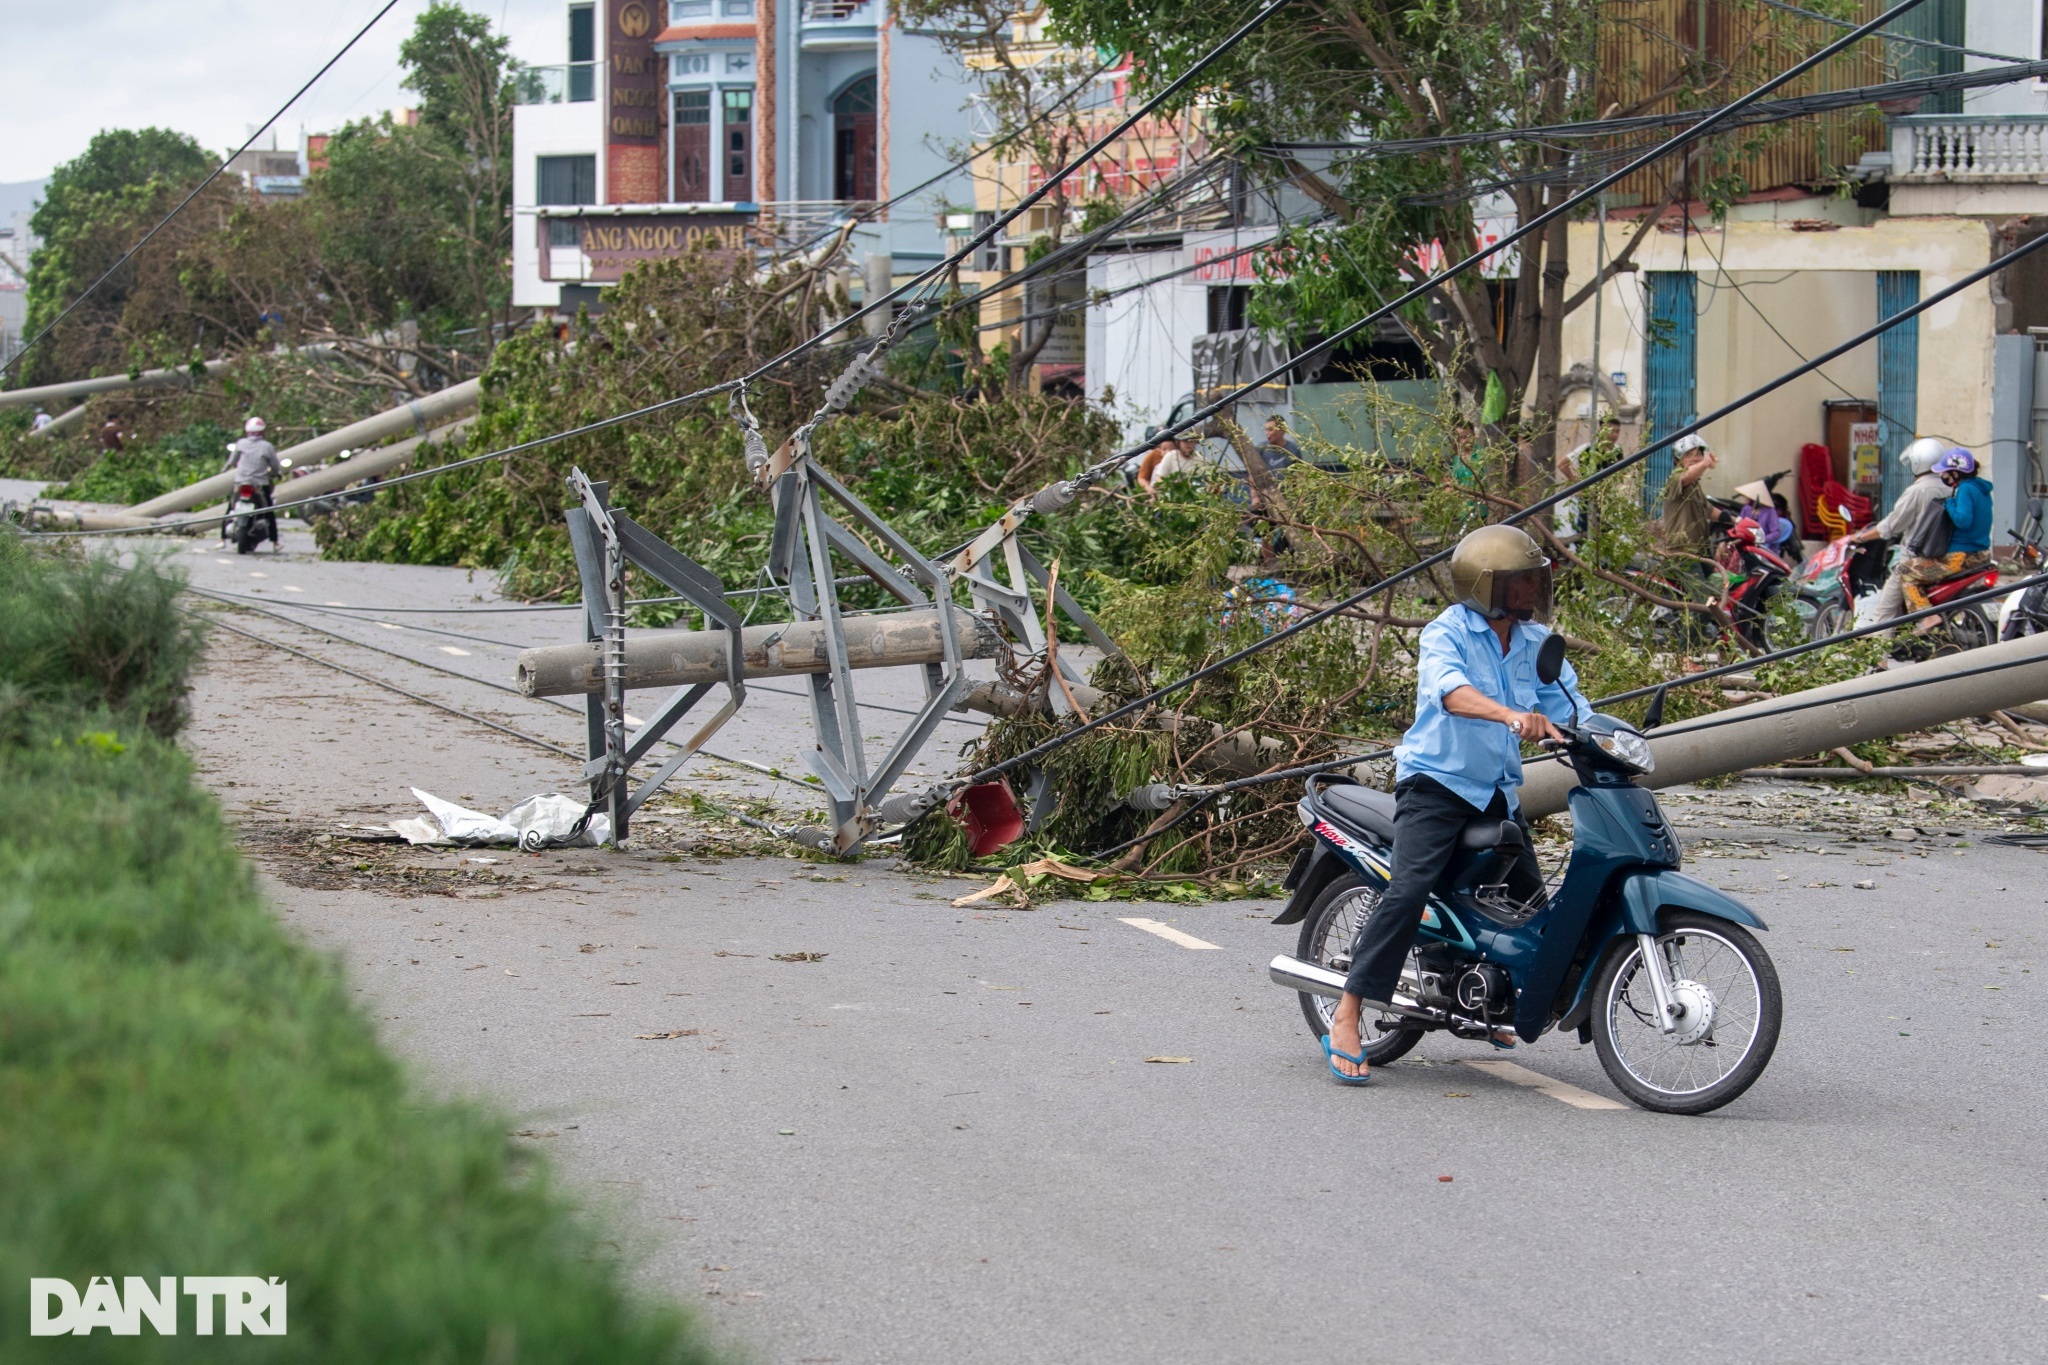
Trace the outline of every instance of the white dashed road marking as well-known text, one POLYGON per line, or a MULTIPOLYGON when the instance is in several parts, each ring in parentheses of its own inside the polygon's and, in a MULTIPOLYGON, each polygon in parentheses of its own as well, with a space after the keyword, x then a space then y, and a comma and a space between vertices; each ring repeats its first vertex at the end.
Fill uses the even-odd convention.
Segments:
POLYGON ((1160 922, 1146 918, 1123 918, 1120 922, 1165 939, 1187 949, 1196 950, 1220 950, 1220 946, 1194 937, 1160 922))
POLYGON ((1605 1111, 1626 1110, 1628 1106, 1543 1075, 1511 1061, 1491 1059, 1480 1060, 1466 1059, 1463 1064, 1508 1082, 1530 1088, 1559 1101, 1580 1109, 1605 1111))
POLYGON ((467 657, 470 655, 470 651, 458 647, 445 645, 437 647, 441 652, 454 656, 467 657))

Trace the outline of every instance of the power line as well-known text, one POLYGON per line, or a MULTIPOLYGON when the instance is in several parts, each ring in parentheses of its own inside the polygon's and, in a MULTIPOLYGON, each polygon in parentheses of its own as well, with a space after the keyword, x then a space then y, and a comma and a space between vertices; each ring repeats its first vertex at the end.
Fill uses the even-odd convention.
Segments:
MULTIPOLYGON (((1064 182, 1067 177, 1088 164, 1145 117, 1193 83, 1211 65, 1246 40, 1292 0, 1268 0, 1262 8, 1168 84, 1119 121, 1068 164, 977 233, 961 248, 911 279, 738 378, 484 454, 384 481, 383 487, 531 450, 602 430, 721 393, 737 391, 824 344, 828 338, 942 277, 951 267, 967 259, 1064 182)), ((153 528, 122 528, 117 530, 43 533, 73 536, 132 534, 153 528)), ((310 499, 277 505, 274 511, 316 500, 310 499)), ((1904 0, 1908 6, 1925 0, 1904 0)))
MULTIPOLYGON (((2027 254, 2048 245, 2048 235, 2042 235, 1807 362, 1784 373, 1717 410, 1695 420, 1593 474, 1572 483, 1502 519, 1502 524, 1516 525, 1640 463, 1679 440, 1732 413, 1986 279, 2027 254)), ((1389 590, 1447 560, 1453 551, 1448 547, 1336 603, 1317 610, 1266 637, 1076 727, 961 780, 963 785, 986 781, 1032 761, 1086 733, 1126 717, 1389 590)), ((1182 430, 1211 414, 1206 412, 1168 429, 1182 430)), ((1119 462, 1130 457, 1128 453, 1113 458, 1119 462)))
MULTIPOLYGON (((2004 62, 2020 62, 2026 59, 2001 54, 1990 53, 1906 34, 1886 34, 1886 41, 2004 62)), ((1853 28, 1853 22, 1777 0, 1757 0, 1763 6, 1840 28, 1853 28)))
POLYGON ((1332 151, 1370 158, 1511 141, 1591 139, 1679 125, 1743 110, 1741 117, 1728 119, 1723 126, 1748 126, 1791 119, 1858 105, 2016 82, 2048 75, 2048 60, 2017 60, 2006 66, 1943 74, 1811 94, 1783 100, 1730 104, 1707 110, 1679 111, 1545 125, 1496 129, 1419 138, 1374 140, 1270 141, 1251 148, 1259 152, 1332 151))
POLYGON ((248 139, 181 200, 154 226, 110 267, 60 312, 57 318, 43 328, 0 366, 0 375, 4 375, 29 350, 52 331, 176 217, 195 198, 218 178, 236 158, 251 147, 257 138, 267 131, 373 27, 398 4, 398 0, 388 0, 385 5, 260 127, 251 133, 248 139))
MULTIPOLYGON (((1486 259, 1495 257, 1591 200, 1597 194, 1665 156, 1694 142, 1760 101, 1763 95, 1826 61, 1927 0, 1906 0, 1764 82, 1736 101, 1711 112, 1701 120, 1514 229, 1496 243, 1417 283, 1414 287, 1262 375, 1243 384, 1158 435, 1177 435, 1229 408, 1246 394, 1256 391, 1405 306, 1428 296, 1445 282, 1486 259)), ((1147 448, 1135 446, 1097 463, 1068 485, 1077 492, 1147 448)))

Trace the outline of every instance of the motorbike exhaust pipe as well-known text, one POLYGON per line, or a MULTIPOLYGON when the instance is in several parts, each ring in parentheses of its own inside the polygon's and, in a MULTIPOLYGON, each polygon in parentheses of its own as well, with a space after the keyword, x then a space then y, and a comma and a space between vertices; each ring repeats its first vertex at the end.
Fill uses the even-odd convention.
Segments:
POLYGON ((1275 957, 1269 965, 1269 977, 1273 983, 1287 989, 1334 999, 1343 995, 1347 978, 1344 974, 1282 954, 1275 957))
MULTIPOLYGON (((1269 978, 1275 984, 1287 989, 1334 999, 1342 996, 1348 978, 1345 974, 1283 954, 1275 957, 1269 964, 1269 978)), ((1389 1008, 1379 1011, 1427 1023, 1446 1024, 1452 1020, 1442 1011, 1426 1008, 1412 997, 1396 994, 1389 1008)), ((1410 973, 1403 980, 1412 983, 1413 977, 1410 973)))

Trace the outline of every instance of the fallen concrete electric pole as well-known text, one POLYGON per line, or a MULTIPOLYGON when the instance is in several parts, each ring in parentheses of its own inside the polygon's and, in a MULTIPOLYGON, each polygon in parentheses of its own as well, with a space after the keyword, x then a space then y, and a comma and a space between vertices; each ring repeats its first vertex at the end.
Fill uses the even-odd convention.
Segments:
MULTIPOLYGON (((1638 780, 1644 787, 1661 788, 1777 763, 1860 742, 1903 734, 2048 698, 2048 635, 2035 635, 1747 705, 1654 729, 1647 734, 1656 769, 1638 780)), ((1567 794, 1578 779, 1563 763, 1527 762, 1521 797, 1523 811, 1532 819, 1565 810, 1567 794)))
MULTIPOLYGON (((326 460, 347 448, 366 446, 414 428, 424 429, 476 405, 481 381, 473 378, 279 452, 281 460, 289 460, 294 467, 304 467, 326 460)), ((195 508, 210 502, 225 500, 233 485, 233 473, 223 472, 128 508, 129 515, 151 517, 195 508)), ((344 484, 363 475, 351 474, 344 484)))
POLYGON ((40 428, 32 428, 28 434, 32 438, 50 439, 62 435, 81 424, 86 412, 86 404, 80 403, 50 421, 40 428))
MULTIPOLYGON (((625 689, 672 688, 727 681, 727 631, 649 631, 627 636, 624 653, 625 689)), ((847 665, 855 669, 942 663, 943 639, 936 609, 842 617, 847 665)), ((746 678, 827 673, 830 667, 827 625, 819 620, 746 627, 741 634, 746 678)), ((524 650, 517 660, 517 686, 530 696, 594 695, 605 687, 602 641, 524 650)), ((988 658, 998 651, 998 639, 992 624, 963 612, 957 618, 969 624, 960 641, 962 658, 988 658)))
MULTIPOLYGON (((232 357, 203 362, 203 375, 195 375, 193 366, 168 367, 144 371, 137 374, 119 374, 0 392, 0 407, 24 406, 55 401, 75 401, 96 394, 148 387, 174 386, 217 374, 234 363, 232 357)), ((321 353, 333 350, 330 343, 304 349, 306 354, 321 353)))

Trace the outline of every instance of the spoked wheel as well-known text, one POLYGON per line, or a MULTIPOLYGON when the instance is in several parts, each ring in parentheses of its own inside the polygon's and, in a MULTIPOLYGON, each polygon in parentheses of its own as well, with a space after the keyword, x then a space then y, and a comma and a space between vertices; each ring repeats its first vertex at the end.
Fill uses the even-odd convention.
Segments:
MULTIPOLYGON (((1349 971, 1351 950, 1360 928, 1379 905, 1380 891, 1353 874, 1338 877, 1323 891, 1304 920, 1296 956, 1335 971, 1349 971)), ((1398 1025, 1398 1016, 1370 1012, 1361 1018, 1363 1053, 1369 1066, 1385 1065, 1408 1053, 1420 1039, 1424 1030, 1396 1026, 1382 1032, 1378 1024, 1398 1025)), ((1306 992, 1299 994, 1302 1010, 1313 1032, 1320 1038, 1328 1034, 1337 1001, 1306 992)))
POLYGON ((1823 605, 1816 611, 1810 626, 1809 639, 1820 640, 1842 632, 1850 626, 1850 611, 1839 601, 1832 601, 1823 605))
POLYGON ((1993 642, 1995 630, 1990 620, 1981 609, 1973 605, 1946 612, 1941 619, 1949 637, 1962 651, 1978 648, 1993 642))
POLYGON ((1666 931, 1656 938, 1679 1008, 1672 1033, 1661 1031, 1652 980, 1638 942, 1612 956, 1597 985, 1592 1021, 1597 1053, 1610 1079, 1637 1105, 1653 1111, 1688 1115, 1709 1112, 1740 1096, 1765 1069, 1776 1045, 1782 1018, 1782 996, 1773 965, 1753 936, 1737 925, 1702 914, 1674 910, 1665 916, 1666 931))

